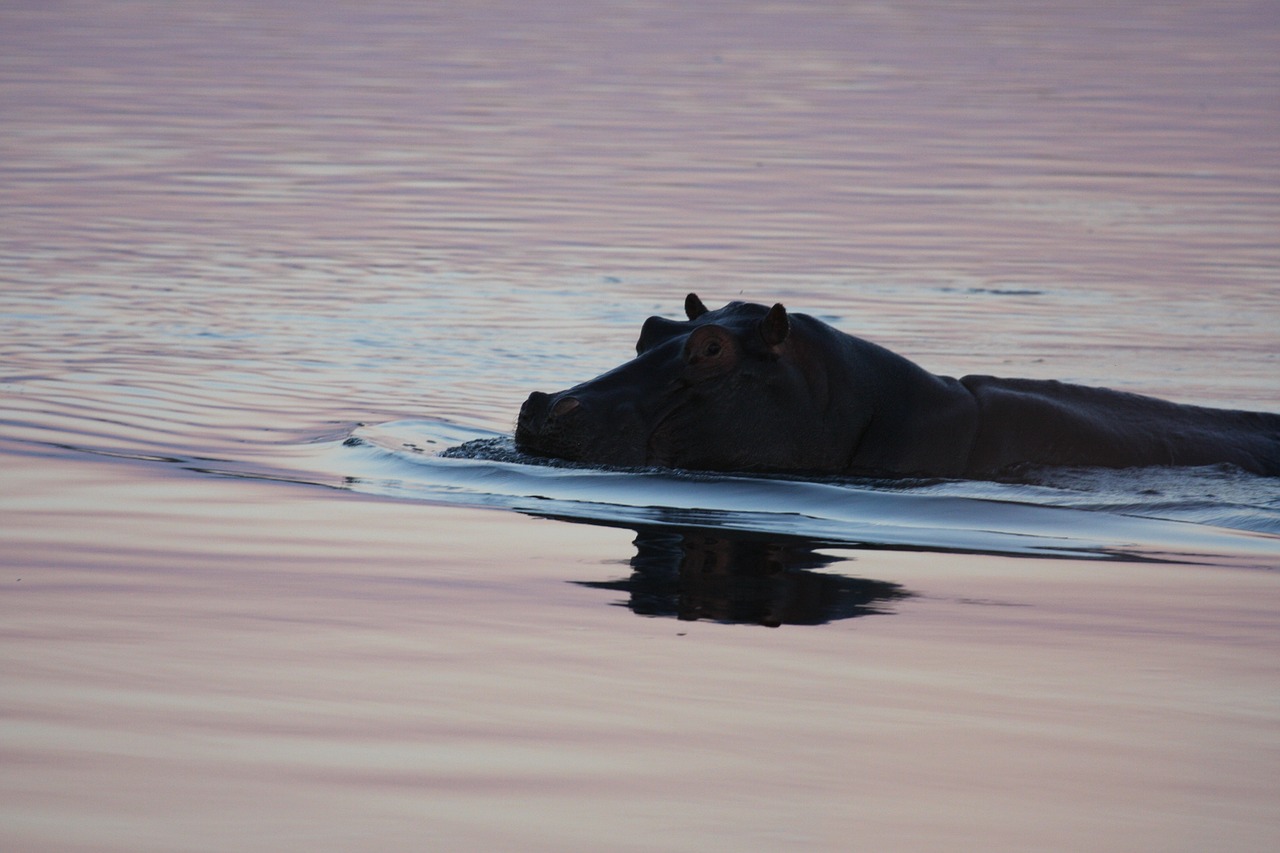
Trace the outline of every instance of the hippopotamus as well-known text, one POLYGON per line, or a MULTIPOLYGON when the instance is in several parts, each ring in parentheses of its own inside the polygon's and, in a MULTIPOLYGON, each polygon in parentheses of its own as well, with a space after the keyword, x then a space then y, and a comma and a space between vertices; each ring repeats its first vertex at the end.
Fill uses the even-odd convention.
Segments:
POLYGON ((694 293, 685 300, 686 322, 651 316, 642 326, 632 361, 557 394, 533 392, 520 409, 515 436, 517 448, 527 453, 607 466, 680 468, 706 471, 993 479, 1044 466, 1128 467, 1230 465, 1259 474, 1280 477, 1280 414, 1189 406, 1131 393, 1054 381, 973 376, 958 379, 934 374, 883 347, 837 330, 812 316, 739 300, 710 311, 694 293))

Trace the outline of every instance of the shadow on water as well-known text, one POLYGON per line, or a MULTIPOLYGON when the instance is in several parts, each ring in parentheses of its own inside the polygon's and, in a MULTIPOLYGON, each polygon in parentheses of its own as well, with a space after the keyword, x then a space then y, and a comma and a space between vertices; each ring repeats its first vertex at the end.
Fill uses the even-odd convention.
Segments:
POLYGON ((885 605, 912 595, 897 584, 884 581, 853 578, 818 570, 845 559, 817 552, 822 543, 795 537, 677 527, 640 527, 634 541, 636 552, 630 561, 631 576, 615 581, 574 581, 581 586, 623 592, 627 597, 618 603, 643 616, 765 625, 816 625, 837 620, 889 613, 885 605))

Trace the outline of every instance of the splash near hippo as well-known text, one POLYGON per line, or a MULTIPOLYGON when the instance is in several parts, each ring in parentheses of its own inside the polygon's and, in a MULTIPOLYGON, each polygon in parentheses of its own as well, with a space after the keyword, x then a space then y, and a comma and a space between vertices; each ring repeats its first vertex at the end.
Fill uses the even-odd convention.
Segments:
POLYGON ((1026 467, 1057 466, 1135 467, 1228 464, 1258 474, 1280 477, 1280 415, 1183 405, 1136 394, 1051 381, 969 376, 959 379, 935 375, 887 349, 842 332, 810 316, 753 303, 733 302, 713 312, 693 293, 685 301, 686 322, 650 317, 643 325, 632 360, 596 378, 556 394, 532 393, 520 410, 515 438, 518 449, 530 453, 608 466, 655 466, 714 471, 982 478, 1001 477, 1026 467))

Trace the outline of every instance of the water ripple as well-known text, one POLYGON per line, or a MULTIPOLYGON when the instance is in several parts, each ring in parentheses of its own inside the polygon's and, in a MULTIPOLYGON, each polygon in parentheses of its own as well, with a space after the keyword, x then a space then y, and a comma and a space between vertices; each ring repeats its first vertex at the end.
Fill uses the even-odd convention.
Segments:
POLYGON ((295 448, 286 466, 294 478, 387 497, 510 509, 540 515, 621 526, 695 528, 766 533, 859 548, 866 547, 1101 559, 1227 562, 1268 567, 1280 560, 1279 511, 1273 480, 1227 470, 1197 469, 1144 472, 1066 471, 1059 482, 992 483, 968 481, 895 482, 836 478, 821 480, 717 474, 656 469, 618 470, 555 462, 521 454, 506 435, 436 421, 405 420, 358 427, 343 440, 328 440, 295 448))

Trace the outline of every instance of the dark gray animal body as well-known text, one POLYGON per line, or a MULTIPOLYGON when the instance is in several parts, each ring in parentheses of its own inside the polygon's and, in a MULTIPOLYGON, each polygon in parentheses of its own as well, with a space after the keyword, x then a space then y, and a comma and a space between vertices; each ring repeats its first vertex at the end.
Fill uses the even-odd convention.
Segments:
POLYGON ((699 470, 988 478, 1025 466, 1188 466, 1230 464, 1258 474, 1280 476, 1280 415, 1182 405, 1140 395, 1050 381, 971 376, 958 379, 934 375, 887 349, 841 332, 810 316, 738 301, 712 312, 690 293, 684 322, 652 317, 643 325, 634 359, 594 379, 557 394, 532 393, 519 414, 515 442, 523 451, 597 464, 676 467, 699 470))

